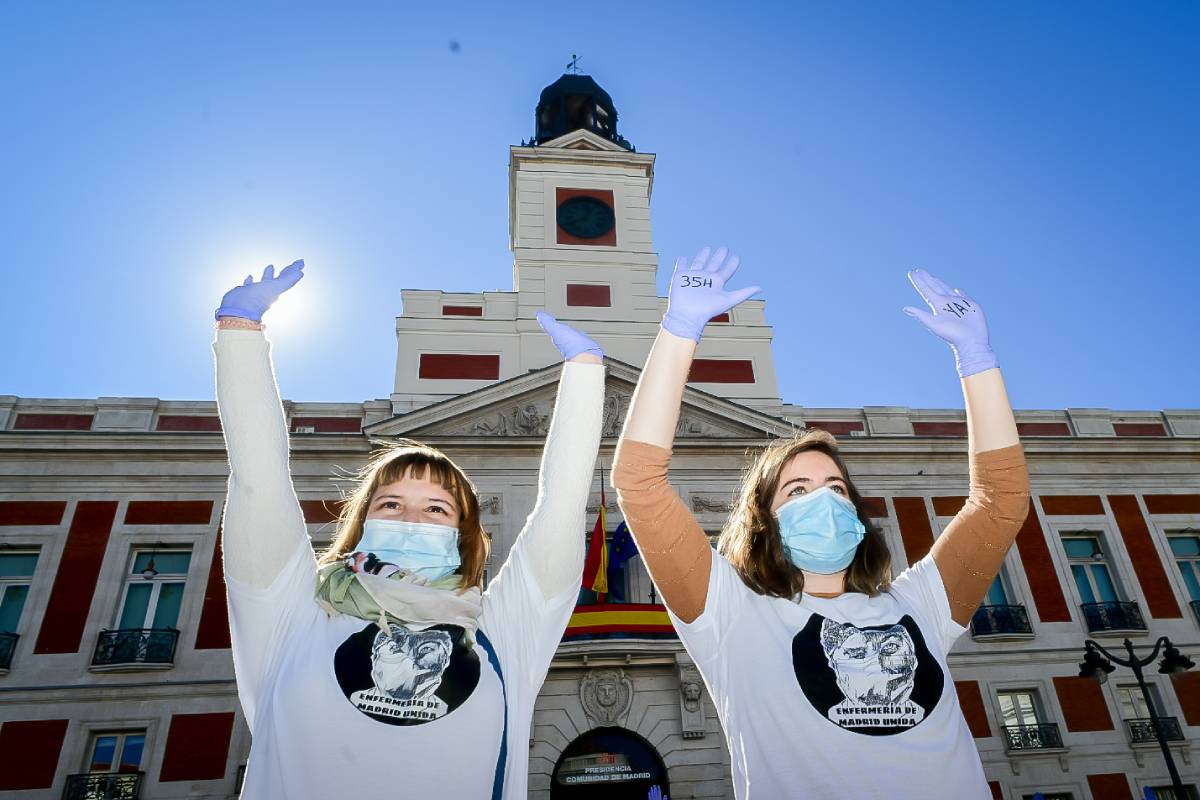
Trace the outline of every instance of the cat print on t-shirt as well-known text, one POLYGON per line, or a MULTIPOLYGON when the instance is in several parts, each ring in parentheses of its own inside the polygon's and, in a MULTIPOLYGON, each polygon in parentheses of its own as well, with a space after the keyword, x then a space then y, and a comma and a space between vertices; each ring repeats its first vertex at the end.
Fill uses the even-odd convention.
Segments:
POLYGON ((860 627, 830 619, 814 613, 793 640, 793 665, 800 688, 815 710, 831 723, 852 732, 868 735, 893 735, 917 726, 931 713, 941 696, 946 681, 943 671, 928 649, 920 630, 910 616, 905 615, 893 624, 860 627))
POLYGON ((395 725, 416 725, 439 719, 460 706, 476 688, 480 674, 479 659, 461 627, 445 624, 417 631, 392 622, 385 631, 375 624, 369 624, 340 645, 334 654, 334 668, 339 685, 350 703, 361 712, 375 720, 395 725))

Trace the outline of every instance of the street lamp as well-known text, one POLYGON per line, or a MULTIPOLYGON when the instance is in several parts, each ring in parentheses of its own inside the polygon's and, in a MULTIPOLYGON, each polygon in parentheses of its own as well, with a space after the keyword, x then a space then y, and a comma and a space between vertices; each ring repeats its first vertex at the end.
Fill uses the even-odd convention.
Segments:
POLYGON ((1140 660, 1134 651, 1132 642, 1127 638, 1123 641, 1129 659, 1117 657, 1094 640, 1086 639, 1084 661, 1080 663, 1079 677, 1090 678, 1101 684, 1106 682, 1109 674, 1115 670, 1110 660, 1133 670, 1150 716, 1151 725, 1165 760, 1176 796, 1181 798, 1189 796, 1183 786, 1162 729, 1157 712, 1144 679, 1142 668, 1152 663, 1163 649, 1163 658, 1157 671, 1174 679, 1196 665, 1174 646, 1167 637, 1161 637, 1154 643, 1154 649, 1148 657, 1140 660))

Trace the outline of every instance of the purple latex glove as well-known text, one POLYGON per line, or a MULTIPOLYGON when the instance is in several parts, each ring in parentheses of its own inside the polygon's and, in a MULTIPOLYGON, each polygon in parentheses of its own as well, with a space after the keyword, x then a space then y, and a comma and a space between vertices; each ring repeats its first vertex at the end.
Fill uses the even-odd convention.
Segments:
POLYGON ((582 353, 591 353, 603 359, 603 351, 596 342, 584 334, 568 325, 557 321, 555 317, 543 311, 539 311, 536 315, 537 321, 550 337, 556 348, 560 351, 564 360, 568 360, 582 353))
POLYGON ((925 302, 931 307, 933 313, 907 305, 903 310, 923 324, 928 330, 951 346, 955 355, 957 372, 963 378, 998 366, 996 357, 990 346, 988 329, 983 309, 972 299, 957 289, 952 289, 942 281, 925 270, 916 269, 908 273, 909 280, 925 302))
POLYGON ((220 307, 214 312, 217 318, 224 316, 239 317, 261 322, 262 315, 278 298, 284 292, 292 287, 303 277, 304 262, 301 258, 284 268, 276 278, 273 265, 268 266, 264 271, 258 283, 254 282, 252 275, 248 275, 243 284, 231 289, 223 296, 220 307))
POLYGON ((759 286, 752 286, 734 291, 725 291, 725 284, 737 270, 739 263, 737 255, 726 259, 727 251, 723 246, 710 255, 710 249, 706 247, 698 253, 689 266, 685 257, 679 258, 676 263, 669 290, 668 308, 661 326, 673 335, 699 342, 704 328, 710 319, 728 311, 761 290, 759 286))

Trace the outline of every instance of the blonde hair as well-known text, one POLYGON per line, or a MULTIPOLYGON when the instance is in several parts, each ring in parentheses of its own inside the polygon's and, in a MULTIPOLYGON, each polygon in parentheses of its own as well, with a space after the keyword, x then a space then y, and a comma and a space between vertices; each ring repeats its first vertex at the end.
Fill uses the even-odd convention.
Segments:
POLYGON ((875 595, 887 588, 891 577, 891 556, 882 533, 871 520, 862 497, 852 483, 833 436, 822 430, 810 430, 795 438, 772 443, 760 453, 745 474, 730 516, 719 538, 718 549, 736 569, 745 584, 757 593, 775 597, 792 598, 804 589, 803 573, 788 559, 772 507, 783 469, 799 452, 820 451, 834 461, 846 483, 849 496, 867 532, 848 569, 845 579, 845 591, 875 595))
POLYGON ((353 552, 361 538, 371 499, 378 488, 408 477, 436 482, 453 496, 460 515, 458 526, 461 565, 457 572, 462 576, 462 587, 481 586, 490 548, 489 538, 482 525, 476 489, 466 475, 449 457, 439 450, 411 440, 401 441, 375 452, 357 475, 357 485, 342 503, 334 539, 317 561, 322 565, 334 562, 353 552))

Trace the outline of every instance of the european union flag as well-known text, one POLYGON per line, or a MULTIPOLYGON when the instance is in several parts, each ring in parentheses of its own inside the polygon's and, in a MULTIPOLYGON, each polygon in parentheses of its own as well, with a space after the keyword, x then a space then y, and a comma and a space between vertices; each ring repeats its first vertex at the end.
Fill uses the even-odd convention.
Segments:
POLYGON ((610 602, 626 602, 625 591, 624 568, 625 562, 637 555, 638 551, 635 542, 626 524, 623 520, 615 530, 609 544, 608 581, 610 602))

